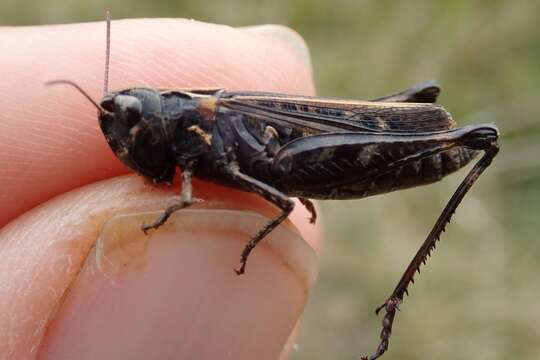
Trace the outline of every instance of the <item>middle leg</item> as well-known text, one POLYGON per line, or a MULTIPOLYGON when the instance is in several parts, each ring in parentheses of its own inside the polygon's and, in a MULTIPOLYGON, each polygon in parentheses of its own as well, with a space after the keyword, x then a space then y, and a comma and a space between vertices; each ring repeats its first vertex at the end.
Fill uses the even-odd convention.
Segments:
POLYGON ((277 189, 245 174, 241 172, 237 164, 234 163, 227 166, 225 169, 225 173, 244 188, 250 191, 258 194, 274 204, 281 209, 281 214, 269 222, 258 232, 254 235, 246 245, 241 255, 240 268, 234 270, 239 276, 245 272, 246 264, 250 254, 260 241, 287 218, 294 208, 294 202, 284 194, 277 189))

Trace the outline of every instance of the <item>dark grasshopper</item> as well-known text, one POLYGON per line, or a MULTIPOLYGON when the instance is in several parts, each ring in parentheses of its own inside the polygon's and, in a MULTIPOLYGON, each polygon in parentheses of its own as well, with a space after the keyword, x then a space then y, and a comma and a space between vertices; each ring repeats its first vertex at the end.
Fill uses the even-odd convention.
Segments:
POLYGON ((282 211, 250 239, 241 255, 239 274, 244 273, 249 254, 263 238, 286 219, 295 207, 291 197, 297 197, 311 214, 311 222, 316 222, 315 208, 309 199, 348 199, 359 198, 432 183, 465 166, 481 151, 485 153, 470 171, 451 198, 390 296, 376 311, 385 310, 380 344, 370 360, 380 357, 387 349, 396 310, 420 266, 425 262, 461 200, 498 152, 498 129, 490 123, 457 128, 449 113, 435 102, 441 89, 433 82, 424 83, 396 94, 368 101, 356 101, 256 92, 232 92, 222 89, 158 90, 146 88, 133 88, 110 92, 107 87, 110 34, 109 18, 107 24, 107 48, 104 96, 99 105, 73 82, 62 80, 50 82, 73 85, 98 108, 100 126, 111 149, 123 163, 138 173, 157 182, 172 183, 177 167, 182 170, 182 185, 180 201, 168 208, 151 224, 143 226, 143 231, 160 228, 173 212, 194 204, 191 180, 193 176, 258 194, 278 207, 282 211))

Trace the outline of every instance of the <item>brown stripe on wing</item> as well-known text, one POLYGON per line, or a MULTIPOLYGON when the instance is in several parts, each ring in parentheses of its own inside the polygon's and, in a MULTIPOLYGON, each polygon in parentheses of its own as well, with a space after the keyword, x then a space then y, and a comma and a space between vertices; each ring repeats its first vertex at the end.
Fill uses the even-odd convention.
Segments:
POLYGON ((238 95, 229 92, 219 100, 219 105, 231 110, 263 119, 268 118, 268 123, 273 121, 276 125, 290 127, 300 131, 306 130, 311 134, 330 132, 356 131, 361 132, 396 132, 400 133, 417 132, 431 132, 451 129, 456 126, 451 116, 443 107, 433 104, 356 101, 307 97, 286 96, 282 94, 238 95))

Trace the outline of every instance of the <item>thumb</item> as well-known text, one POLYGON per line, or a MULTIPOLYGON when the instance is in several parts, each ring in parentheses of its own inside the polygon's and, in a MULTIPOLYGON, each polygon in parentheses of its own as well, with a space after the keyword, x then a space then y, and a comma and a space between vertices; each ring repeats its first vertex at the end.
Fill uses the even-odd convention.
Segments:
POLYGON ((11 358, 30 358, 37 348, 38 359, 80 359, 219 358, 226 354, 238 359, 277 359, 299 317, 316 274, 316 256, 312 249, 290 225, 277 228, 254 252, 245 275, 240 277, 234 273, 243 246, 266 220, 262 216, 246 211, 245 207, 258 208, 256 212, 269 213, 264 203, 250 195, 200 182, 193 184, 208 205, 177 212, 168 224, 146 237, 140 229, 141 224, 152 221, 157 213, 140 213, 144 210, 162 208, 170 199, 170 190, 157 190, 134 175, 104 181, 78 189, 45 203, 4 227, 0 233, 0 258, 5 259, 0 266, 0 278, 4 291, 0 301, 0 327, 5 340, 18 339, 1 352, 11 358))

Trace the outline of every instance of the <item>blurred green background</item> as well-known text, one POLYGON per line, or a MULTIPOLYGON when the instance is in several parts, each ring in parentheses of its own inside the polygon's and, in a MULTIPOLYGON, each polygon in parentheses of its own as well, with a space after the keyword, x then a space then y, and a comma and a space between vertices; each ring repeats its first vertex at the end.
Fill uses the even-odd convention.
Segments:
MULTIPOLYGON (((540 29, 540 1, 474 1, 296 0, 250 1, 246 0, 138 1, 77 1, 55 0, 29 1, 2 0, 0 4, 0 24, 23 25, 104 20, 104 9, 110 9, 115 18, 136 17, 184 17, 236 26, 270 23, 287 25, 299 32, 306 40, 311 50, 316 84, 320 95, 363 99, 381 96, 427 79, 437 79, 444 87, 440 100, 460 124, 496 121, 502 133, 502 151, 459 208, 429 263, 412 287, 397 318, 388 359, 540 359, 540 311, 537 306, 540 298, 540 244, 538 240, 540 207, 540 29)), ((376 347, 381 321, 372 312, 389 294, 444 205, 465 174, 464 170, 436 185, 355 201, 321 202, 327 240, 321 262, 320 279, 306 310, 300 333, 291 354, 290 359, 354 359, 376 347)))

